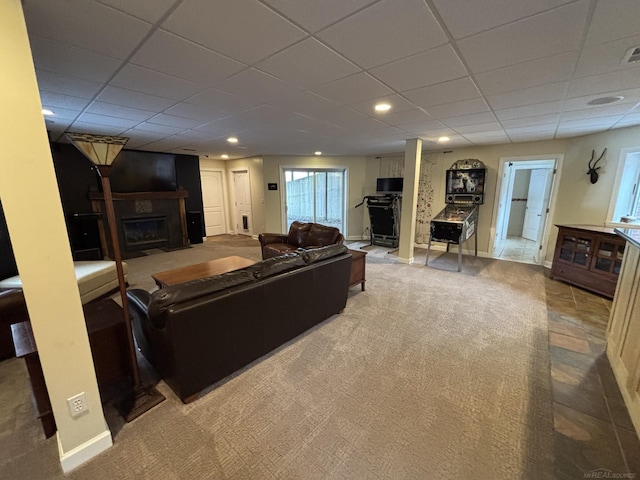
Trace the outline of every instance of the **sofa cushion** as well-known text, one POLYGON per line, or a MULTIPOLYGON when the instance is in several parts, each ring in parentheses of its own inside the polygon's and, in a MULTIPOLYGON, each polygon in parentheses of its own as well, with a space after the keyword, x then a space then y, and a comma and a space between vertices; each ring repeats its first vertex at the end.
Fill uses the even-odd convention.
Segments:
POLYGON ((291 224, 287 238, 287 243, 292 246, 297 247, 304 246, 313 223, 304 223, 295 221, 291 224))
POLYGON ((336 256, 343 253, 346 253, 348 249, 345 245, 330 245, 322 247, 310 249, 305 251, 302 256, 307 264, 311 264, 322 260, 336 256))
POLYGON ((340 232, 337 228, 314 223, 312 224, 308 235, 304 244, 301 245, 304 247, 319 247, 334 244, 340 232))
POLYGON ((265 278, 307 265, 304 259, 299 253, 288 253, 283 255, 266 259, 255 264, 247 268, 247 271, 251 272, 256 279, 265 278))

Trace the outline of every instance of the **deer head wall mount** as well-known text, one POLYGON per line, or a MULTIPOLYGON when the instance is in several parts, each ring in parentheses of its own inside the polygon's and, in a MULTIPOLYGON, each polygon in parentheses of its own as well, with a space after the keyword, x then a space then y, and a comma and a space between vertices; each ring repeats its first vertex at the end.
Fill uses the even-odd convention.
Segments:
POLYGON ((599 175, 597 171, 602 167, 597 167, 597 165, 604 156, 608 148, 605 148, 599 158, 592 164, 595 157, 595 150, 592 150, 592 155, 588 165, 588 170, 587 175, 590 175, 590 180, 591 184, 595 184, 598 181, 599 175))

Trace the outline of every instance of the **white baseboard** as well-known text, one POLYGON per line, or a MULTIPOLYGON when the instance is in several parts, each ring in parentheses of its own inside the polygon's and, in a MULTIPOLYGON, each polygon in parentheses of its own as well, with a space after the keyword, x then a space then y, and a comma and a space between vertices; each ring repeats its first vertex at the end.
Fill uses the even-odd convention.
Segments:
POLYGON ((57 437, 60 461, 64 474, 68 473, 96 456, 111 447, 113 443, 110 430, 107 429, 99 435, 67 452, 63 452, 61 443, 59 437, 57 437))
POLYGON ((552 261, 544 261, 543 264, 544 267, 550 269, 552 268, 552 261))
POLYGON ((414 263, 414 257, 406 258, 398 257, 398 262, 402 264, 408 264, 410 265, 414 263))

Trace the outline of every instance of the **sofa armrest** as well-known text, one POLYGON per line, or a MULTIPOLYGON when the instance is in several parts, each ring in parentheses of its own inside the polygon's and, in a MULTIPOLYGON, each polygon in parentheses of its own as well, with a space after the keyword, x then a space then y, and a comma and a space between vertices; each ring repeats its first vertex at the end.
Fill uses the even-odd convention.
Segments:
POLYGON ((8 289, 0 291, 0 318, 3 322, 9 324, 18 323, 29 320, 29 317, 24 296, 22 289, 8 289))
POLYGON ((344 242, 344 237, 342 233, 339 233, 334 244, 338 245, 342 245, 344 242))
POLYGON ((268 244, 275 243, 287 243, 288 236, 286 234, 266 233, 261 233, 258 237, 261 247, 263 247, 268 244))
POLYGON ((152 350, 149 341, 149 330, 154 327, 148 315, 148 309, 151 298, 151 294, 145 290, 139 289, 132 289, 127 291, 128 304, 131 317, 132 328, 137 345, 140 350, 147 360, 153 365, 154 361, 152 350))

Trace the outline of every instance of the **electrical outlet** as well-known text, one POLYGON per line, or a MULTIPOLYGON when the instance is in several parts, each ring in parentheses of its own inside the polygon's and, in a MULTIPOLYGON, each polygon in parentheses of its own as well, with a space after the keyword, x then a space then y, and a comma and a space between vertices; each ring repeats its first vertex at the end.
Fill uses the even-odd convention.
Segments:
POLYGON ((88 408, 85 391, 67 399, 68 404, 71 416, 75 417, 83 413, 88 410, 88 408))

